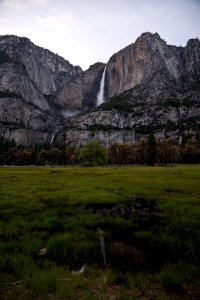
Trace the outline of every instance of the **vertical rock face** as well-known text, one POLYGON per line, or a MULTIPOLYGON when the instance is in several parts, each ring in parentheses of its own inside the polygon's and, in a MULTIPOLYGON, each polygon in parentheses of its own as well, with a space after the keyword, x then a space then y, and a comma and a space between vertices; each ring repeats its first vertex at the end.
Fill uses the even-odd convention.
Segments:
POLYGON ((168 46, 165 41, 160 38, 158 34, 144 33, 135 42, 112 56, 107 64, 106 83, 107 101, 94 110, 73 118, 69 127, 67 127, 63 135, 67 144, 75 143, 75 137, 79 144, 85 144, 87 140, 99 140, 107 146, 114 142, 134 142, 139 138, 146 136, 153 131, 158 138, 172 135, 178 137, 185 133, 195 134, 200 132, 200 41, 196 39, 189 40, 186 47, 168 46))
POLYGON ((196 39, 190 39, 187 44, 185 50, 185 73, 186 81, 190 88, 195 89, 196 91, 196 89, 200 90, 200 40, 196 39))
POLYGON ((71 65, 68 61, 46 49, 34 45, 29 39, 20 37, 7 35, 8 36, 0 36, 0 134, 10 139, 14 138, 17 143, 27 144, 31 144, 49 141, 52 135, 60 126, 65 121, 63 117, 89 109, 96 107, 96 96, 98 92, 102 73, 105 65, 101 63, 97 63, 91 66, 87 71, 83 72, 80 67, 71 65))
POLYGON ((105 65, 106 64, 101 63, 97 63, 92 65, 88 70, 82 73, 69 83, 67 83, 61 88, 55 101, 58 105, 62 107, 66 107, 69 109, 74 109, 85 110, 90 109, 95 107, 97 103, 97 94, 99 90, 100 82, 101 78, 105 65))
POLYGON ((14 36, 0 36, 0 134, 9 139, 14 138, 17 143, 26 144, 43 143, 49 140, 51 134, 59 124, 59 119, 56 114, 54 99, 60 87, 65 83, 71 80, 82 72, 81 67, 75 67, 57 55, 45 49, 36 46, 26 38, 22 38, 14 36))
POLYGON ((135 43, 128 46, 112 56, 109 61, 107 67, 107 80, 108 98, 119 94, 128 89, 135 87, 136 85, 148 82, 154 73, 161 73, 166 72, 171 79, 175 80, 179 80, 183 71, 183 63, 181 55, 177 52, 181 52, 180 48, 167 45, 165 41, 161 39, 158 34, 152 34, 147 32, 143 34, 137 39, 135 43))
POLYGON ((29 39, 25 38, 21 38, 16 36, 0 36, 0 49, 1 53, 8 56, 14 63, 19 63, 23 66, 26 71, 28 76, 34 83, 36 88, 44 95, 49 95, 53 93, 65 82, 69 81, 76 76, 82 72, 80 67, 75 67, 67 61, 61 57, 53 53, 48 50, 34 45, 29 39))
POLYGON ((41 109, 45 110, 49 110, 49 105, 46 100, 42 93, 36 88, 34 84, 29 77, 25 69, 24 70, 24 66, 17 62, 11 62, 13 63, 8 63, 0 64, 0 97, 3 98, 11 97, 20 98, 24 100, 26 102, 36 106, 41 109))

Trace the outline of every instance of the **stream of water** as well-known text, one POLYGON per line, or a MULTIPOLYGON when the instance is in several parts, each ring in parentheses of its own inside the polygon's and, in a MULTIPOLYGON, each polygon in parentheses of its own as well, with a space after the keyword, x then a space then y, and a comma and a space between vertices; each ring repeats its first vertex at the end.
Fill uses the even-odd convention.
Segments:
POLYGON ((104 102, 104 93, 105 87, 105 83, 106 67, 108 66, 105 66, 102 76, 100 84, 100 88, 98 93, 97 96, 97 106, 98 106, 104 102))

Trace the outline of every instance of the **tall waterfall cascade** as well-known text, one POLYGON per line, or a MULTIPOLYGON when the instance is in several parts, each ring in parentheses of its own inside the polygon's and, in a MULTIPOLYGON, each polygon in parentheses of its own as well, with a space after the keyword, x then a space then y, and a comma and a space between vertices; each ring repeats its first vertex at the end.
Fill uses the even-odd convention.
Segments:
POLYGON ((52 135, 51 137, 50 144, 51 145, 52 145, 55 139, 55 137, 58 132, 58 130, 55 130, 52 135))
POLYGON ((98 106, 104 102, 104 94, 105 84, 106 68, 108 66, 105 66, 102 76, 100 84, 100 88, 98 93, 97 96, 97 106, 98 106))

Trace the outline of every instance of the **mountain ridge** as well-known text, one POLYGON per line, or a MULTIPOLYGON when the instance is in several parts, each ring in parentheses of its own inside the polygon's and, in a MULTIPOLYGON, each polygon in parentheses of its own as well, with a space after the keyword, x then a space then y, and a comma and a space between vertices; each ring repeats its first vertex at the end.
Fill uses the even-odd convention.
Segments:
POLYGON ((56 140, 68 144, 84 144, 88 141, 95 139, 107 146, 115 142, 133 142, 145 136, 150 130, 159 138, 169 135, 181 136, 184 132, 199 132, 200 94, 200 39, 190 39, 185 47, 170 46, 156 33, 145 32, 135 42, 113 54, 107 63, 96 63, 90 66, 85 72, 80 67, 72 65, 61 57, 46 49, 34 45, 29 39, 12 36, 0 36, 0 135, 10 139, 14 138, 18 144, 32 145, 36 143, 41 144, 50 141, 57 131, 56 140), (97 96, 103 71, 106 65, 106 70, 104 95, 106 102, 97 108, 97 96), (192 126, 188 120, 193 118, 192 126), (5 40, 9 38, 9 44, 5 40))

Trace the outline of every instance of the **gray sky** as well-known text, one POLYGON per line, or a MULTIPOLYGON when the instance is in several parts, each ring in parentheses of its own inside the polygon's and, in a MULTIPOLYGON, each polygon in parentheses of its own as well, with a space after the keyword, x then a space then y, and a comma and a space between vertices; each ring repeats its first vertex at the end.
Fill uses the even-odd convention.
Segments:
POLYGON ((200 0, 0 0, 0 35, 7 34, 11 34, 28 37, 33 42, 37 45, 41 46, 61 55, 75 65, 80 65, 84 70, 97 61, 107 62, 111 55, 133 42, 144 32, 149 31, 153 33, 158 32, 162 38, 166 40, 168 44, 179 45, 184 46, 189 38, 193 38, 200 37, 200 0))

